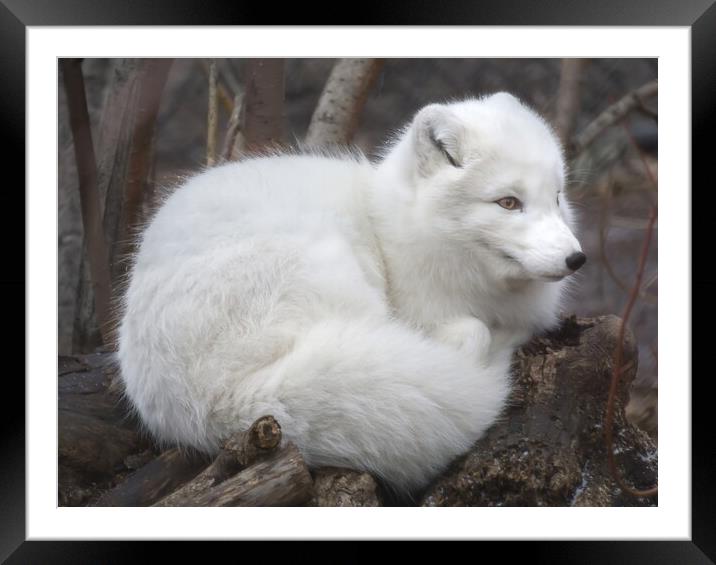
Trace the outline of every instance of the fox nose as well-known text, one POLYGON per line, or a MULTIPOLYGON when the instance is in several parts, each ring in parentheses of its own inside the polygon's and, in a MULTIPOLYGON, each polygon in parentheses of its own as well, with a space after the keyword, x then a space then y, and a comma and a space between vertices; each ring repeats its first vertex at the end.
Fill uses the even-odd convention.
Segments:
POLYGON ((569 255, 566 259, 566 265, 570 270, 575 271, 579 269, 586 261, 586 255, 582 252, 576 252, 569 255))

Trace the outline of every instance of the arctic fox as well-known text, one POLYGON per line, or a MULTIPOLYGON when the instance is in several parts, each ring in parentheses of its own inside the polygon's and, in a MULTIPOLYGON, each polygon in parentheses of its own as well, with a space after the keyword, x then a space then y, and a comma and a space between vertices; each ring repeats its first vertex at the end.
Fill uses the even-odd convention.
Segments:
POLYGON ((510 360, 515 346, 556 323, 563 279, 584 264, 585 257, 572 231, 572 215, 564 192, 565 168, 560 146, 545 121, 510 94, 500 93, 488 97, 428 106, 420 110, 374 164, 361 155, 272 155, 218 166, 193 177, 167 198, 143 233, 125 297, 119 333, 118 357, 127 395, 148 429, 161 441, 215 453, 223 439, 268 413, 278 418, 287 441, 295 442, 309 466, 337 466, 369 471, 398 491, 409 492, 424 486, 458 456, 466 451, 500 415, 510 391, 510 360))

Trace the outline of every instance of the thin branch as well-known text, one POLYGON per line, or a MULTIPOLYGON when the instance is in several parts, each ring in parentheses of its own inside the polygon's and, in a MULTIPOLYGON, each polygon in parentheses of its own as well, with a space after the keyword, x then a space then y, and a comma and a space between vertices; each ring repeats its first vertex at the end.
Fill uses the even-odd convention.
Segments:
MULTIPOLYGON (((212 63, 215 67, 215 79, 216 97, 230 116, 222 147, 220 152, 213 162, 231 160, 234 155, 236 146, 239 145, 242 107, 244 100, 244 89, 235 78, 231 68, 226 61, 218 61, 214 60, 211 64, 202 59, 200 65, 211 86, 212 63)), ((239 151, 244 148, 238 147, 239 151)))
POLYGON ((342 144, 350 143, 355 133, 359 117, 371 88, 384 64, 384 59, 340 59, 334 66, 327 81, 311 120, 306 137, 306 144, 311 145, 342 144))
POLYGON ((657 81, 652 81, 631 92, 607 108, 580 133, 572 139, 569 150, 572 159, 581 153, 608 127, 618 122, 634 109, 641 109, 644 105, 644 100, 656 95, 658 92, 658 85, 657 81))
MULTIPOLYGON (((223 83, 227 78, 217 68, 217 95, 219 100, 227 113, 231 113, 234 107, 232 102, 234 95, 239 93, 239 91, 235 91, 229 87, 228 89, 223 83)), ((199 61, 201 68, 208 80, 210 79, 211 69, 211 64, 204 59, 199 61)))
POLYGON ((562 59, 560 81, 556 105, 554 122, 555 128, 562 143, 566 144, 571 137, 580 107, 580 86, 583 68, 586 66, 586 59, 578 59, 567 58, 562 59))
POLYGON ((235 77, 234 69, 230 62, 232 59, 222 59, 220 62, 219 72, 220 82, 224 82, 229 95, 229 98, 243 95, 244 90, 239 80, 235 77))
MULTIPOLYGON (((613 430, 616 393, 622 373, 622 360, 626 327, 633 308, 641 288, 649 250, 653 228, 657 218, 657 206, 652 203, 649 221, 645 235, 635 281, 623 313, 621 323, 607 405, 605 420, 605 440, 610 471, 612 475, 622 489, 629 494, 635 497, 650 497, 658 495, 658 485, 647 489, 635 489, 625 483, 620 474, 616 463, 613 445, 613 430)), ((640 155, 646 174, 656 189, 657 181, 635 139, 626 124, 621 122, 630 141, 640 155)))
POLYGON ((109 254, 103 230, 102 217, 102 206, 99 193, 96 161, 87 104, 84 80, 81 67, 81 59, 61 59, 60 63, 63 73, 63 79, 66 92, 78 174, 82 218, 85 237, 87 256, 94 295, 95 311, 100 332, 103 342, 107 344, 111 313, 110 303, 112 290, 109 261, 109 254))
MULTIPOLYGON (((611 224, 616 227, 628 229, 641 230, 645 229, 648 225, 648 219, 639 218, 626 216, 612 215, 611 220, 611 224)), ((653 228, 658 230, 658 224, 653 228)))
POLYGON ((216 161, 217 124, 218 120, 217 95, 217 74, 216 61, 212 60, 209 65, 209 91, 208 95, 207 142, 207 166, 210 167, 214 165, 216 161))
POLYGON ((240 131, 240 118, 243 102, 243 98, 238 94, 234 99, 234 107, 229 120, 221 153, 222 161, 231 161, 240 131))
POLYGON ((619 472, 614 455, 613 442, 613 430, 616 394, 623 369, 622 364, 623 348, 626 326, 640 289, 651 239, 653 225, 657 217, 656 207, 652 207, 647 230, 645 235, 635 282, 622 316, 619 335, 618 339, 605 419, 605 439, 610 471, 622 490, 636 497, 646 497, 655 496, 658 491, 658 487, 643 490, 635 489, 625 483, 619 472))
MULTIPOLYGON (((608 230, 610 226, 607 221, 607 214, 611 201, 611 192, 609 189, 600 214, 599 229, 599 248, 600 258, 607 274, 616 285, 625 293, 630 293, 632 288, 618 276, 606 252, 608 230)), ((638 297, 648 304, 654 305, 658 302, 656 297, 646 292, 646 286, 638 291, 638 297)), ((649 229, 650 223, 647 218, 644 228, 649 229)))

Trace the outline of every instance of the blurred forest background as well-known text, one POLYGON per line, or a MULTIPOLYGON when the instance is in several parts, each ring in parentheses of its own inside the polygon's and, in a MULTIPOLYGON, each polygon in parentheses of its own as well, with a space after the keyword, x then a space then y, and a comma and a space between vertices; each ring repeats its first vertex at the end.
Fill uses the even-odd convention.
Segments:
MULTIPOLYGON (((607 123, 584 149, 572 144, 605 110, 657 78, 657 59, 596 59, 573 61, 558 59, 387 59, 376 69, 352 142, 367 154, 372 156, 391 132, 409 121, 419 108, 429 103, 505 90, 515 94, 555 124, 564 139, 571 143, 569 194, 580 219, 579 237, 589 262, 575 276, 576 284, 564 311, 579 316, 622 315, 636 277, 651 207, 656 205, 657 133, 657 98, 654 90, 647 99, 635 98, 624 118, 607 123)), ((178 59, 172 63, 159 97, 148 183, 156 192, 176 185, 183 175, 195 173, 207 165, 207 131, 210 84, 217 101, 217 139, 220 148, 232 123, 232 111, 244 95, 247 60, 233 59, 214 60, 178 59)), ((61 67, 58 85, 58 179, 58 346, 60 355, 91 351, 100 344, 96 335, 82 327, 81 289, 84 228, 70 118, 61 67)), ((627 414, 632 421, 657 438, 657 238, 654 230, 643 278, 629 322, 639 344, 639 369, 627 414)), ((321 94, 336 59, 286 59, 284 68, 283 141, 289 145, 304 139, 321 94)), ((98 166, 103 167, 103 130, 108 122, 107 105, 121 99, 121 71, 127 60, 85 59, 82 63, 89 116, 98 166)), ((139 222, 151 212, 151 202, 140 210, 139 222)))

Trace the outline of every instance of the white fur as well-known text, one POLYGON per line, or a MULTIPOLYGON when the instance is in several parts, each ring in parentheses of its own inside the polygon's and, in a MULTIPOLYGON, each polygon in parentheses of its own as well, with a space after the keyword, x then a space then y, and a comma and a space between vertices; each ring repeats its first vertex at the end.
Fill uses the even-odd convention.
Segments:
POLYGON ((143 233, 125 299, 117 352, 127 393, 145 425, 160 440, 214 452, 228 434, 248 427, 259 415, 273 414, 281 424, 286 439, 296 443, 310 466, 335 465, 370 471, 401 491, 422 487, 455 457, 467 450, 500 415, 509 393, 509 365, 513 347, 555 322, 567 255, 580 248, 570 229, 571 215, 563 192, 558 208, 556 199, 565 182, 561 151, 545 122, 507 94, 423 108, 376 165, 359 156, 277 155, 218 166, 191 179, 168 198, 143 233), (514 195, 524 202, 524 211, 507 211, 493 201, 514 195))

